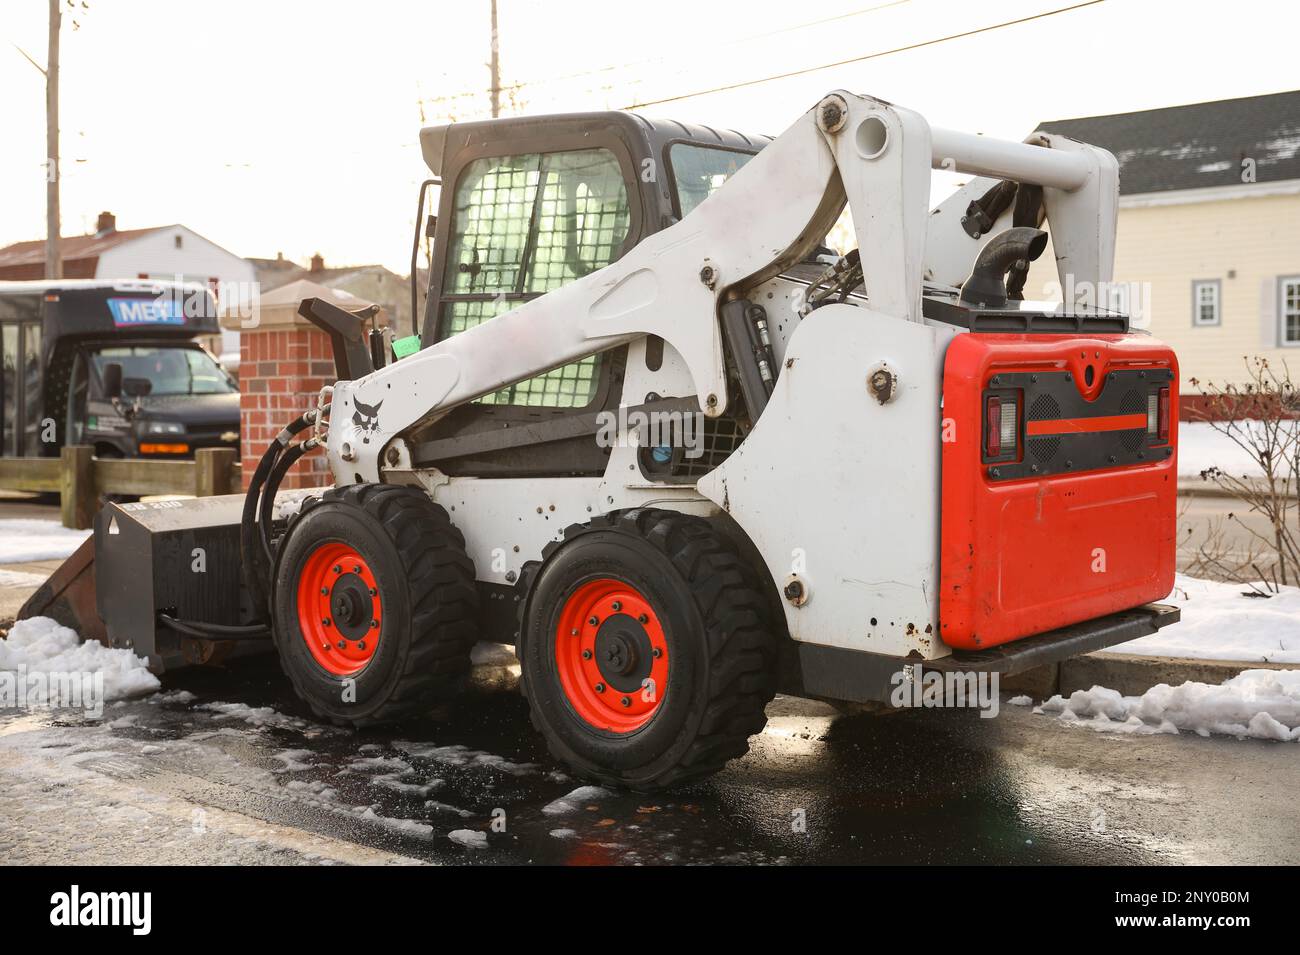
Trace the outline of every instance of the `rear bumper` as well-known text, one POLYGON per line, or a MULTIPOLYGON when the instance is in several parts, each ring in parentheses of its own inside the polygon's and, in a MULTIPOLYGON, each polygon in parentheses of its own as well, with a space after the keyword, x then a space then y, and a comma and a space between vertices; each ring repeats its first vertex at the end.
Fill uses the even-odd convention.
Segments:
POLYGON ((997 672, 1008 676, 1075 656, 1099 650, 1148 635, 1181 619, 1180 608, 1164 604, 1149 604, 1144 606, 1083 622, 1067 625, 1054 630, 983 650, 957 650, 947 657, 925 663, 926 668, 943 671, 997 672))
POLYGON ((997 673, 1007 676, 1149 635, 1181 619, 1178 607, 1161 604, 1150 604, 1077 623, 983 650, 958 650, 944 658, 921 661, 826 646, 802 643, 797 646, 798 660, 783 689, 790 694, 860 703, 889 701, 904 667, 920 664, 928 671, 975 673, 997 673))

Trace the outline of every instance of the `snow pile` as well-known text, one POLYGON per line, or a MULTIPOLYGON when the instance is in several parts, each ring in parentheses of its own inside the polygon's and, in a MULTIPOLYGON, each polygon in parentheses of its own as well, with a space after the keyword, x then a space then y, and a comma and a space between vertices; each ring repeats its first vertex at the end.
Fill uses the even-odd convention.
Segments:
MULTIPOLYGON (((1240 447, 1229 437, 1216 430, 1210 422, 1180 422, 1178 430, 1178 472, 1181 477, 1199 479, 1202 471, 1215 467, 1233 476, 1262 477, 1263 473, 1260 463, 1252 453, 1240 447)), ((1241 421, 1236 425, 1247 432, 1259 423, 1251 421, 1241 421)))
MULTIPOLYGON (((48 617, 36 617, 16 622, 10 630, 7 639, 0 641, 0 670, 26 673, 29 677, 33 674, 103 674, 103 702, 156 691, 161 686, 158 680, 147 668, 147 662, 126 649, 110 648, 94 641, 81 642, 77 633, 48 617)), ((27 702, 40 705, 47 701, 29 697, 27 702)))
POLYGON ((1072 693, 1067 700, 1057 694, 1034 710, 1100 731, 1142 735, 1190 731, 1202 736, 1218 734, 1282 741, 1300 741, 1300 670, 1254 670, 1247 670, 1217 686, 1189 681, 1175 688, 1163 683, 1136 697, 1123 697, 1117 691, 1097 686, 1072 693))
MULTIPOLYGON (((1271 597, 1245 596, 1252 589, 1246 586, 1203 580, 1179 574, 1176 578, 1174 590, 1164 602, 1181 607, 1181 621, 1153 634, 1109 648, 1113 652, 1150 656, 1273 663, 1300 664, 1300 587, 1285 587, 1271 597)), ((1258 591, 1265 592, 1263 585, 1258 585, 1258 591)))
POLYGON ((76 530, 65 528, 57 521, 40 519, 2 519, 0 523, 0 564, 6 564, 67 558, 91 534, 91 530, 76 530))
POLYGON ((598 786, 582 786, 543 807, 542 812, 548 815, 559 815, 573 813, 580 809, 587 803, 594 802, 611 795, 610 791, 598 786))

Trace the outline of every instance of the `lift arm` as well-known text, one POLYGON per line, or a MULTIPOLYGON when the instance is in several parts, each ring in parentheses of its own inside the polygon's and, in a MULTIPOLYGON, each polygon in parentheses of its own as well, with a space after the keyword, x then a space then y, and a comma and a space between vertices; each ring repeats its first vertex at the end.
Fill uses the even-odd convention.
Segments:
POLYGON ((719 307, 798 262, 826 235, 848 201, 856 227, 866 290, 873 310, 908 321, 920 322, 931 168, 995 175, 1043 185, 1061 268, 1092 282, 1110 280, 1117 187, 1114 158, 1103 151, 1054 136, 1041 147, 931 129, 920 114, 868 97, 836 90, 807 112, 682 221, 648 238, 615 263, 369 375, 336 384, 328 445, 331 467, 339 484, 379 480, 380 457, 410 465, 402 433, 456 406, 570 362, 651 334, 661 337, 683 356, 705 415, 718 416, 727 409, 726 368, 718 317, 719 307))

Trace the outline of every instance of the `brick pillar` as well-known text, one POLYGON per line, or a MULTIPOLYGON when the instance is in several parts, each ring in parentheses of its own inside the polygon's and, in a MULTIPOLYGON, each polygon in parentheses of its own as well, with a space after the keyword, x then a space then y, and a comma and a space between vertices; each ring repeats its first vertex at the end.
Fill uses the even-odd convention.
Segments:
MULTIPOLYGON (((327 335, 294 315, 293 324, 266 324, 240 330, 241 450, 243 482, 246 489, 261 457, 277 433, 295 417, 315 405, 320 388, 336 380, 332 351, 327 335)), ((287 489, 321 486, 332 483, 323 448, 301 459, 285 477, 280 488, 287 489)))

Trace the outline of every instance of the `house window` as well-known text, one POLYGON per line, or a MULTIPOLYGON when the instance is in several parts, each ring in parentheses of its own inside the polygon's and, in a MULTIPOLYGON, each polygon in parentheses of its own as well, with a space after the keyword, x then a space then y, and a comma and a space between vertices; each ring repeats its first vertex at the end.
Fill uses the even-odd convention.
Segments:
POLYGON ((1279 314, 1280 322, 1280 343, 1285 346, 1300 346, 1300 276, 1283 277, 1279 282, 1280 290, 1279 314))
POLYGON ((178 234, 174 236, 174 248, 179 249, 183 248, 183 237, 178 234))
POLYGON ((1219 279, 1192 282, 1193 320, 1193 326, 1216 326, 1220 324, 1221 317, 1220 292, 1221 288, 1219 279))

